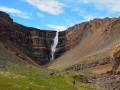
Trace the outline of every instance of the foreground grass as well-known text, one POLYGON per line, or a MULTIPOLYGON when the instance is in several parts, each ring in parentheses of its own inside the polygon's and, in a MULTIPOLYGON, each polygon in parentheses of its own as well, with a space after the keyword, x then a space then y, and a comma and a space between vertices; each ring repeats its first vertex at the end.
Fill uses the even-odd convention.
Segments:
MULTIPOLYGON (((56 75, 58 74, 51 76, 50 76, 48 72, 50 71, 40 69, 35 67, 28 64, 29 65, 19 65, 11 63, 7 61, 8 62, 3 62, 6 63, 6 67, 4 68, 0 68, 0 90, 99 90, 97 89, 91 88, 88 86, 82 83, 78 82, 76 82, 76 85, 72 85, 72 77, 69 75, 65 75, 67 74, 63 73, 60 75, 56 75)), ((0 62, 2 62, 1 60, 0 62)))

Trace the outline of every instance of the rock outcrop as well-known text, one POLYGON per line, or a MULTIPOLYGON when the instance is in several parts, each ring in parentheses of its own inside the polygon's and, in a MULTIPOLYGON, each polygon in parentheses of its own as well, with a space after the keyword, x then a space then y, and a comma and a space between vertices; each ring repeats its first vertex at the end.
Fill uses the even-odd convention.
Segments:
POLYGON ((102 74, 104 75, 94 75, 87 77, 89 76, 81 75, 77 75, 72 78, 74 78, 79 81, 87 84, 92 87, 99 88, 103 88, 107 90, 120 90, 120 75, 114 75, 114 76, 106 74, 102 74))

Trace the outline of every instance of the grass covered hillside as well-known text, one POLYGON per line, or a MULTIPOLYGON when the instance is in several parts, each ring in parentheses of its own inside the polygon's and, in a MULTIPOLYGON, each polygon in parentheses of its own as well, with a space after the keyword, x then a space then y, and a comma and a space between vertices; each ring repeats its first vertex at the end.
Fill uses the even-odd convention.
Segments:
POLYGON ((54 75, 50 75, 48 74, 52 71, 50 70, 45 69, 41 68, 38 68, 30 64, 26 61, 15 55, 14 52, 11 51, 12 49, 5 48, 4 45, 0 44, 0 90, 101 90, 99 89, 91 88, 88 86, 80 82, 77 82, 77 80, 75 85, 72 84, 73 78, 71 77, 75 74, 70 73, 68 76, 64 71, 56 71, 54 75))

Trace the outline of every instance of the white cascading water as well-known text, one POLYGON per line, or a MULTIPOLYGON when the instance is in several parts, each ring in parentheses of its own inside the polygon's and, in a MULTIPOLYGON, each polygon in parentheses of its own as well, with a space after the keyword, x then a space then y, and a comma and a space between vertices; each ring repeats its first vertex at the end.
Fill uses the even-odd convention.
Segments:
POLYGON ((53 44, 51 48, 51 59, 49 60, 54 60, 55 58, 55 54, 54 56, 56 49, 56 47, 58 43, 58 37, 59 31, 56 31, 56 35, 54 39, 53 44))

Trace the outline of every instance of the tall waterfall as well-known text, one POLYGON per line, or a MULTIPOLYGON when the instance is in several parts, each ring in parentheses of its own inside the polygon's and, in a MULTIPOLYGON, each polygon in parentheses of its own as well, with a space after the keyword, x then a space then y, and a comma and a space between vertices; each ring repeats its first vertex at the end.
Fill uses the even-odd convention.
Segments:
POLYGON ((51 59, 49 60, 54 60, 55 59, 55 55, 56 47, 58 43, 58 37, 59 31, 56 31, 56 35, 54 39, 53 44, 51 48, 51 59))

